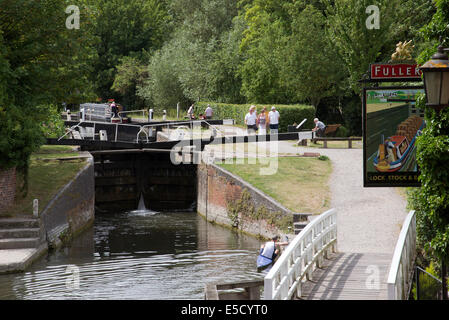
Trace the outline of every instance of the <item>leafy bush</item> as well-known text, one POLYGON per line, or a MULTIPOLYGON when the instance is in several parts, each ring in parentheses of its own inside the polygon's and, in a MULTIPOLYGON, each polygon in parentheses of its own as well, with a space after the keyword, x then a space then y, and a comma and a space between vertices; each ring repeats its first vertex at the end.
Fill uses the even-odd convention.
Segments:
POLYGON ((38 109, 44 110, 44 114, 42 114, 42 120, 41 124, 42 132, 46 138, 57 138, 63 135, 65 131, 65 126, 57 107, 58 106, 52 105, 42 106, 38 109))
POLYGON ((337 129, 336 133, 336 137, 348 137, 349 135, 349 131, 346 127, 342 126, 341 126, 337 129))
POLYGON ((325 161, 329 160, 329 157, 324 155, 322 155, 318 157, 318 160, 325 161))
POLYGON ((40 145, 44 143, 44 139, 42 133, 40 124, 33 118, 32 114, 23 112, 19 108, 12 106, 7 107, 0 107, 0 169, 7 169, 13 167, 17 167, 17 172, 23 176, 24 184, 21 189, 26 195, 27 187, 27 180, 30 154, 39 149, 40 145))
MULTIPOLYGON (((310 129, 314 127, 313 121, 315 114, 315 110, 313 106, 303 105, 274 105, 280 114, 279 132, 287 132, 288 125, 292 125, 294 123, 300 123, 303 119, 307 119, 306 123, 301 127, 304 129, 310 129)), ((209 103, 211 107, 212 107, 215 119, 234 119, 237 125, 244 125, 244 119, 248 111, 251 104, 230 104, 210 102, 198 102, 195 106, 195 114, 203 113, 209 103)), ((259 113, 265 105, 269 111, 272 105, 266 105, 255 104, 259 113)))

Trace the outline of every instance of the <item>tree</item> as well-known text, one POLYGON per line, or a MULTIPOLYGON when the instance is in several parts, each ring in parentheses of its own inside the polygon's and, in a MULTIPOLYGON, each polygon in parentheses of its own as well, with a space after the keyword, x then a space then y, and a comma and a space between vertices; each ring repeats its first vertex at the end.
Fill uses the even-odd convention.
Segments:
POLYGON ((393 52, 394 47, 391 42, 390 32, 394 19, 394 12, 396 12, 398 5, 398 0, 381 0, 373 2, 372 0, 323 0, 326 4, 327 28, 332 43, 336 48, 338 53, 345 64, 349 78, 349 84, 353 91, 359 94, 361 89, 358 82, 368 70, 370 64, 376 62, 379 58, 383 58, 381 53, 393 52), (368 6, 376 4, 379 9, 380 18, 379 29, 368 29, 366 22, 369 16, 366 12, 368 6))
POLYGON ((86 60, 90 53, 90 36, 77 31, 67 29, 65 23, 67 16, 64 11, 70 1, 50 0, 43 0, 39 1, 27 0, 12 1, 8 0, 0 0, 0 145, 0 169, 12 167, 17 167, 17 172, 23 175, 26 188, 29 157, 44 141, 43 125, 51 114, 49 104, 61 105, 62 101, 73 102, 88 92, 86 60))
POLYGON ((135 92, 126 91, 124 97, 112 89, 117 72, 116 66, 120 65, 122 57, 128 57, 139 60, 139 63, 146 63, 147 53, 151 54, 161 46, 170 29, 171 18, 167 11, 165 1, 151 0, 88 0, 94 17, 93 23, 90 27, 90 31, 98 40, 95 47, 97 56, 93 64, 92 79, 95 84, 96 93, 103 98, 113 97, 117 99, 123 99, 129 103, 135 100, 135 92))
POLYGON ((156 52, 152 57, 147 68, 148 78, 144 81, 143 85, 137 88, 137 94, 149 104, 155 106, 162 108, 175 108, 178 102, 186 106, 189 102, 185 96, 180 82, 178 76, 179 69, 178 65, 179 61, 178 56, 178 46, 173 39, 172 41, 164 45, 162 49, 156 52))
POLYGON ((288 32, 289 18, 288 12, 282 2, 277 2, 269 0, 256 0, 245 5, 244 19, 248 27, 244 30, 240 48, 242 56, 245 58, 239 67, 239 74, 242 79, 242 94, 246 97, 247 101, 255 103, 283 103, 289 100, 289 92, 283 88, 281 82, 280 66, 282 65, 284 56, 282 52, 286 44, 288 32))
POLYGON ((341 95, 347 85, 347 74, 344 66, 332 44, 327 37, 325 31, 325 27, 326 23, 325 18, 314 6, 308 5, 305 9, 293 17, 292 22, 292 34, 285 43, 284 56, 284 63, 281 70, 281 83, 292 92, 297 101, 306 101, 316 108, 323 98, 332 96, 341 95))
POLYGON ((144 80, 148 77, 147 66, 140 62, 137 58, 129 57, 124 57, 119 60, 121 62, 116 66, 117 72, 115 77, 114 82, 111 88, 112 89, 120 94, 124 97, 128 97, 128 101, 121 101, 125 104, 128 104, 136 107, 143 106, 141 101, 138 99, 138 95, 136 95, 136 89, 144 84, 144 80))
MULTIPOLYGON (((159 107, 175 106, 177 102, 188 104, 199 99, 223 101, 228 97, 241 98, 235 87, 239 82, 234 73, 240 58, 235 54, 239 38, 238 32, 233 31, 233 19, 237 14, 237 8, 234 0, 204 0, 198 1, 174 0, 169 4, 173 16, 175 30, 171 37, 157 53, 150 58, 148 70, 148 79, 145 84, 138 89, 139 94, 159 107)), ((235 23, 236 28, 240 28, 241 24, 235 23)))

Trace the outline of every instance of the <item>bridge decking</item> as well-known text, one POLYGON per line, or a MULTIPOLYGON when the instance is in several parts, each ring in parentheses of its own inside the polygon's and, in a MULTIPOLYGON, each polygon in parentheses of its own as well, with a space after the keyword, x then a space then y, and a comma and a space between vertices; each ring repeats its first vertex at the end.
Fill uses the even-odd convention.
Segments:
POLYGON ((362 253, 336 253, 330 255, 329 260, 325 259, 322 267, 314 271, 312 279, 303 284, 302 300, 387 300, 387 288, 386 283, 392 256, 390 254, 374 253, 360 254, 362 253))

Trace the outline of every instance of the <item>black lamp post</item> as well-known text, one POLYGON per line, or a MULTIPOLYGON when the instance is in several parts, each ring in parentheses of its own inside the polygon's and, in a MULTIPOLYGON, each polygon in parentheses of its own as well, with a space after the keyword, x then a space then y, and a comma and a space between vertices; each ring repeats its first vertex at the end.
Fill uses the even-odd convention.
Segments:
MULTIPOLYGON (((440 45, 438 48, 437 53, 431 57, 431 60, 427 61, 420 69, 423 74, 426 97, 426 106, 433 108, 438 113, 443 109, 449 106, 449 57, 445 52, 449 50, 444 48, 440 45)), ((446 265, 443 258, 441 267, 442 285, 442 291, 443 299, 447 301, 448 297, 446 278, 446 265)))
POLYGON ((431 60, 427 61, 420 69, 423 73, 425 90, 427 103, 425 104, 429 107, 433 108, 438 112, 447 107, 449 107, 449 60, 448 55, 444 52, 449 50, 444 48, 440 45, 436 54, 432 56, 431 60))

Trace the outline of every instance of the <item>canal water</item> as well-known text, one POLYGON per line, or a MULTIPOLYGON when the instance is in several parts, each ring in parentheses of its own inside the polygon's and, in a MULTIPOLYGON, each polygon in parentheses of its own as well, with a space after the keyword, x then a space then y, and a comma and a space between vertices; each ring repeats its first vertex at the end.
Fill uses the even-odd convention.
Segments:
POLYGON ((24 273, 0 275, 0 299, 160 299, 204 299, 204 285, 209 282, 233 282, 262 279, 264 275, 257 272, 255 263, 261 242, 256 239, 207 222, 195 212, 158 213, 154 215, 121 212, 114 214, 103 215, 97 214, 94 226, 72 241, 70 246, 50 253, 35 263, 24 273))

